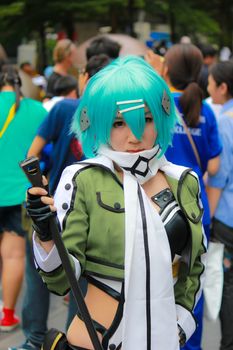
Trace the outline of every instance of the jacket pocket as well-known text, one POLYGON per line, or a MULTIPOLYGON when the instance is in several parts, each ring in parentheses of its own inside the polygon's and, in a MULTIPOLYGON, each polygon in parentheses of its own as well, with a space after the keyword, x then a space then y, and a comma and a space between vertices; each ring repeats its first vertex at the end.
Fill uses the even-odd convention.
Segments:
POLYGON ((203 215, 203 209, 200 207, 198 202, 196 201, 194 201, 190 203, 185 203, 187 204, 183 205, 182 211, 183 210, 186 216, 191 222, 195 224, 199 223, 203 215))
POLYGON ((116 195, 115 193, 111 192, 105 192, 101 191, 103 192, 96 192, 96 196, 98 205, 103 208, 109 211, 116 213, 124 213, 125 211, 123 200, 123 199, 116 195))
POLYGON ((178 202, 183 212, 188 219, 194 224, 198 224, 202 218, 204 210, 200 203, 199 181, 196 174, 196 176, 190 173, 190 169, 186 169, 183 173, 178 183, 177 194, 178 202))

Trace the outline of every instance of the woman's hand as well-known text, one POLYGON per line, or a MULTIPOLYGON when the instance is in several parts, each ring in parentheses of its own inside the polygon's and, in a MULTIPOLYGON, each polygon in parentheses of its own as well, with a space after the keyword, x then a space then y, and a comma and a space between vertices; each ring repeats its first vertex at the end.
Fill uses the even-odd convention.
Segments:
POLYGON ((154 53, 152 50, 148 50, 145 56, 145 60, 154 68, 159 75, 162 75, 164 60, 164 58, 163 57, 159 55, 154 53))
POLYGON ((31 187, 27 193, 27 198, 26 207, 27 211, 33 222, 33 227, 37 233, 38 237, 42 242, 46 242, 52 240, 52 234, 50 230, 50 224, 49 224, 51 216, 56 216, 56 209, 54 206, 54 200, 48 195, 48 191, 46 189, 39 187, 31 187))

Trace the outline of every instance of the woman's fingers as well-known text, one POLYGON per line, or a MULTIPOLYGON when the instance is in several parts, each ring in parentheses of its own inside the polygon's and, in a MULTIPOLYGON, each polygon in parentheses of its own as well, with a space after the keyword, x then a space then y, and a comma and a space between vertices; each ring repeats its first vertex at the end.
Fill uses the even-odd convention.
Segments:
POLYGON ((45 187, 48 183, 48 180, 47 179, 43 174, 42 179, 43 184, 45 187))
POLYGON ((54 206, 54 199, 50 197, 44 196, 41 197, 41 202, 45 204, 50 206, 51 211, 56 211, 56 208, 54 206))
POLYGON ((28 189, 28 192, 32 195, 39 195, 44 196, 48 194, 48 190, 47 192, 44 188, 40 187, 32 187, 28 189))
MULTIPOLYGON (((50 206, 51 211, 56 211, 56 208, 54 206, 54 199, 51 197, 47 196, 48 194, 48 190, 47 192, 44 188, 38 187, 31 187, 28 191, 31 195, 40 196, 41 196, 41 202, 45 204, 50 206)), ((43 182, 45 186, 47 181, 45 177, 44 176, 43 181, 43 182)))

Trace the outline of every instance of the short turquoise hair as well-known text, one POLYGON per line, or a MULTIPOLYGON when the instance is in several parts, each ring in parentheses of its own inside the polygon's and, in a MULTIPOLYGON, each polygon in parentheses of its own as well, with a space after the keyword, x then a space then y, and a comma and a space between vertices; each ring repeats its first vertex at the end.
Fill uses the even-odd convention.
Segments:
MULTIPOLYGON (((165 152, 167 148, 171 143, 173 130, 177 119, 173 99, 166 83, 145 60, 136 56, 126 56, 115 60, 92 77, 89 81, 80 102, 80 104, 75 114, 72 126, 72 130, 81 141, 84 153, 88 157, 94 157, 98 152, 99 146, 105 144, 110 144, 110 139, 111 129, 117 115, 118 107, 116 102, 142 99, 150 110, 153 117, 157 133, 156 144, 159 144, 161 148, 161 155, 165 152), (91 124, 86 130, 82 131, 80 125, 80 119, 84 108, 91 124), (165 90, 170 100, 170 111, 168 115, 162 105, 162 99, 165 90)), ((141 139, 145 126, 145 112, 144 108, 140 108, 123 113, 124 120, 137 138, 141 139)), ((123 109, 136 105, 135 104, 124 104, 123 109)))

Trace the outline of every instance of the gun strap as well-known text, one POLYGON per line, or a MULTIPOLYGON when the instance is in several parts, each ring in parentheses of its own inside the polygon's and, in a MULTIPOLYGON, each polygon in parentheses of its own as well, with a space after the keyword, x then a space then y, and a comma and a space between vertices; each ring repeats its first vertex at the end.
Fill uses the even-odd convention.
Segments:
POLYGON ((68 253, 65 247, 59 231, 57 223, 54 217, 50 217, 50 227, 53 237, 53 239, 57 249, 62 262, 62 265, 65 271, 70 284, 71 289, 75 299, 76 303, 79 308, 81 315, 86 327, 95 350, 103 350, 103 348, 98 337, 95 329, 90 315, 83 296, 78 282, 75 276, 69 257, 68 253))

